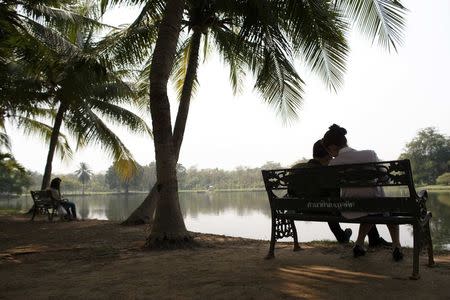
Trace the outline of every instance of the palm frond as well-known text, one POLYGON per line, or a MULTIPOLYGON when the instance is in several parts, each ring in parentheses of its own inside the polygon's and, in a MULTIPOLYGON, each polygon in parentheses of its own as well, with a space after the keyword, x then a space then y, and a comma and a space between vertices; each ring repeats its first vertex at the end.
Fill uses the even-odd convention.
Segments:
POLYGON ((26 173, 26 169, 19 163, 18 163, 14 157, 14 156, 9 153, 4 153, 0 152, 0 168, 4 171, 9 172, 7 173, 12 173, 17 171, 21 173, 26 173))
POLYGON ((72 5, 67 9, 54 7, 47 5, 27 5, 23 6, 23 10, 25 11, 26 15, 48 27, 57 28, 63 32, 67 32, 73 29, 74 26, 79 27, 92 28, 98 30, 115 28, 114 27, 97 21, 99 14, 92 3, 80 3, 76 6, 72 5))
POLYGON ((297 114, 301 106, 302 102, 303 86, 304 82, 297 74, 293 65, 283 54, 283 53, 275 49, 271 49, 272 53, 268 53, 262 61, 263 67, 257 71, 257 79, 255 87, 262 95, 263 99, 270 105, 272 106, 285 123, 289 123, 297 118, 297 114))
POLYGON ((93 110, 113 124, 122 125, 136 133, 141 133, 150 135, 150 137, 153 137, 151 129, 147 125, 144 120, 132 112, 126 109, 121 107, 104 101, 96 100, 91 100, 90 104, 93 110))
POLYGON ((71 111, 65 124, 70 131, 76 134, 78 144, 77 145, 77 149, 85 144, 98 144, 114 161, 122 159, 130 160, 134 160, 132 154, 119 138, 88 106, 81 106, 75 111, 71 111))
POLYGON ((345 37, 345 33, 347 30, 347 25, 342 19, 341 15, 326 1, 312 1, 310 0, 300 1, 289 0, 284 3, 285 6, 283 10, 286 14, 287 21, 284 25, 284 30, 290 36, 295 54, 302 56, 314 72, 318 73, 329 87, 335 91, 341 87, 343 82, 343 75, 346 69, 346 61, 349 49, 345 37))
MULTIPOLYGON (((41 138, 44 143, 50 143, 50 141, 53 129, 52 127, 44 123, 40 122, 36 120, 25 117, 18 117, 17 123, 17 127, 23 131, 25 135, 33 136, 37 136, 41 138)), ((59 153, 62 160, 67 158, 70 159, 73 154, 67 139, 65 135, 59 132, 56 148, 57 153, 59 153)))
POLYGON ((31 70, 35 70, 39 68, 26 66, 26 62, 16 61, 14 62, 9 62, 4 64, 0 64, 0 106, 3 110, 7 110, 10 114, 15 115, 17 111, 33 111, 37 103, 45 104, 49 97, 48 91, 45 84, 39 76, 34 76, 30 74, 31 70))
MULTIPOLYGON (((221 31, 221 35, 228 35, 229 39, 234 41, 232 50, 240 54, 234 56, 239 58, 240 62, 247 65, 257 79, 255 87, 261 94, 263 99, 272 106, 286 123, 295 119, 302 103, 303 81, 297 73, 292 63, 292 50, 290 45, 282 31, 278 21, 280 17, 277 10, 279 3, 265 0, 250 0, 240 7, 243 20, 238 33, 238 39, 233 38, 229 32, 221 31)), ((224 38, 216 34, 216 40, 224 40, 224 38)), ((221 45, 222 52, 225 47, 221 45)))
POLYGON ((354 21, 361 32, 376 41, 383 47, 390 50, 391 46, 396 51, 396 47, 402 43, 405 24, 405 18, 406 8, 397 0, 336 0, 337 7, 340 9, 354 21))
POLYGON ((149 102, 150 84, 149 79, 151 68, 151 63, 152 57, 150 56, 147 60, 143 67, 138 76, 138 79, 136 83, 136 90, 137 96, 139 99, 139 103, 146 106, 142 106, 141 109, 149 110, 149 102))
POLYGON ((229 78, 234 95, 242 92, 244 84, 244 79, 246 75, 245 70, 245 65, 248 64, 250 65, 249 62, 245 62, 245 59, 241 57, 243 55, 239 51, 235 51, 237 43, 239 38, 236 33, 226 28, 219 27, 211 28, 212 35, 214 40, 214 44, 218 51, 221 55, 225 63, 227 63, 229 67, 229 78))
POLYGON ((137 163, 134 160, 120 159, 113 163, 115 169, 121 181, 126 182, 130 181, 136 174, 138 169, 137 163))
POLYGON ((100 0, 100 6, 103 13, 108 7, 110 7, 121 4, 135 6, 140 5, 144 5, 143 10, 150 18, 155 19, 160 17, 164 11, 166 1, 162 0, 100 0))
POLYGON ((11 141, 9 136, 3 129, 5 129, 0 127, 0 129, 2 129, 2 131, 0 131, 0 150, 3 147, 7 149, 9 151, 11 151, 11 141))
POLYGON ((58 54, 66 57, 81 56, 83 55, 83 52, 75 45, 62 36, 58 32, 35 21, 30 18, 25 26, 29 29, 28 32, 34 37, 58 54))
POLYGON ((113 31, 106 37, 100 41, 98 43, 95 47, 98 54, 103 57, 105 61, 109 61, 115 65, 126 66, 142 63, 150 54, 157 35, 157 25, 153 24, 142 24, 144 25, 126 27, 120 30, 113 31))
MULTIPOLYGON (((187 69, 190 56, 190 49, 192 46, 192 37, 189 37, 182 41, 178 47, 174 64, 174 66, 172 69, 172 74, 171 76, 174 83, 177 95, 178 100, 182 99, 181 98, 183 88, 186 76, 187 69)), ((191 95, 195 95, 198 85, 198 81, 196 76, 193 83, 191 95)))

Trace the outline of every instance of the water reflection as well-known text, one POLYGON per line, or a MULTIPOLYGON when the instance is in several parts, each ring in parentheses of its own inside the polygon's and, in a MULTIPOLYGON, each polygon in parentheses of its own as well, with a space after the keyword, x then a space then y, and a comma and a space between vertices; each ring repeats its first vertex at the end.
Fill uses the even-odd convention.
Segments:
POLYGON ((445 193, 436 193, 430 194, 429 204, 428 206, 433 215, 431 226, 433 241, 438 248, 445 249, 450 249, 450 192, 445 193))
POLYGON ((270 218, 270 208, 265 192, 224 192, 208 193, 180 193, 180 203, 183 215, 184 216, 196 217, 201 214, 218 215, 222 214, 226 211, 233 211, 239 217, 244 217, 256 212, 260 213, 270 218))
MULTIPOLYGON (((221 193, 180 193, 180 203, 185 222, 189 230, 195 231, 260 239, 270 239, 270 209, 265 192, 223 192, 221 193)), ((131 194, 127 197, 123 195, 108 195, 74 196, 69 198, 77 205, 77 214, 83 219, 95 219, 120 221, 126 219, 129 215, 145 198, 146 194, 131 194)), ((450 249, 450 192, 445 192, 429 193, 428 209, 434 213, 431 224, 434 245, 439 249, 450 249)), ((296 222, 299 233, 300 241, 305 241, 325 239, 334 239, 326 223, 320 222, 296 222)), ((27 211, 32 205, 32 200, 30 196, 0 199, 0 210, 5 209, 19 211, 27 211)), ((412 246, 412 227, 404 225, 401 228, 401 241, 403 245, 412 246)), ((342 227, 351 227, 354 233, 352 239, 356 238, 358 224, 343 224, 342 227)), ((386 226, 380 224, 379 229, 382 236, 388 238, 389 234, 386 226)))

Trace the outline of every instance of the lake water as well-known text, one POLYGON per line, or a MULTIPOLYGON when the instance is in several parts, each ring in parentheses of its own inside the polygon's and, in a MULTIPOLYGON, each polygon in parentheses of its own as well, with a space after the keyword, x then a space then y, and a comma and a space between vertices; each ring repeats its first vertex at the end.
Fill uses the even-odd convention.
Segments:
MULTIPOLYGON (((192 231, 267 240, 270 240, 271 220, 270 209, 266 192, 224 192, 202 193, 180 193, 180 200, 182 211, 188 230, 192 231)), ((84 219, 94 219, 119 221, 125 220, 128 216, 145 198, 146 194, 131 194, 127 196, 123 195, 106 195, 72 196, 68 198, 76 204, 78 216, 84 219)), ((450 249, 450 192, 430 192, 427 207, 433 214, 431 226, 434 245, 436 249, 450 249)), ((300 241, 325 240, 335 240, 326 222, 296 222, 299 237, 300 241)), ((20 211, 27 211, 32 205, 31 196, 24 196, 16 198, 0 199, 0 210, 5 209, 20 211)), ((413 246, 412 227, 408 225, 400 225, 401 242, 404 246, 413 246)), ((378 225, 379 233, 386 239, 390 240, 389 234, 385 225, 378 225)), ((350 227, 353 231, 352 240, 356 239, 358 224, 343 224, 343 228, 350 227)))

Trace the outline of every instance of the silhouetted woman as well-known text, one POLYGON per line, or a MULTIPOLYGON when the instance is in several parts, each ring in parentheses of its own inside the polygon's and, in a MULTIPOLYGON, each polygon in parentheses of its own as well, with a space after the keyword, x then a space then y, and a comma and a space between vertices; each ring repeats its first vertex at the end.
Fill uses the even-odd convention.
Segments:
POLYGON ((57 177, 51 181, 49 189, 51 191, 53 199, 60 201, 60 205, 67 211, 68 215, 71 220, 75 220, 77 219, 76 210, 75 204, 72 202, 67 201, 67 200, 62 198, 60 190, 60 187, 61 179, 57 177))
MULTIPOLYGON (((345 136, 347 132, 346 129, 334 124, 333 124, 325 134, 322 140, 324 146, 333 157, 335 157, 329 164, 330 166, 335 165, 376 162, 380 161, 374 151, 368 150, 358 151, 347 146, 347 140, 345 136)), ((366 188, 345 188, 341 189, 341 196, 347 198, 361 198, 384 197, 384 190, 380 187, 368 187, 366 188)), ((375 224, 360 224, 358 235, 353 252, 355 257, 361 256, 365 254, 364 244, 364 240, 367 234, 374 225, 375 224)), ((387 225, 392 239, 393 249, 393 257, 395 261, 401 260, 403 256, 399 239, 399 225, 387 225)), ((365 213, 351 212, 345 213, 344 211, 343 216, 350 219, 362 217, 368 215, 365 213)))

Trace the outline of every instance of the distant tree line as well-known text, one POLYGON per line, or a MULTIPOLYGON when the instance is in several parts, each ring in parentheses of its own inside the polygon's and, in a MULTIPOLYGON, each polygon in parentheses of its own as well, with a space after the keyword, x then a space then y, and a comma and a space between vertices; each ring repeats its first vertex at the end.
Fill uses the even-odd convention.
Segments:
MULTIPOLYGON (((430 127, 420 130, 417 134, 405 147, 399 159, 410 159, 415 180, 417 185, 432 184, 450 185, 450 138, 438 132, 435 128, 430 127)), ((93 174, 85 163, 81 163, 78 170, 70 174, 57 174, 53 176, 62 178, 62 188, 65 193, 94 192, 110 192, 149 191, 156 182, 156 165, 154 161, 145 166, 138 165, 133 175, 125 179, 120 174, 115 165, 110 166, 105 174, 93 174)), ((201 169, 194 167, 187 168, 181 164, 177 164, 177 172, 180 190, 255 189, 265 188, 261 175, 261 169, 273 169, 287 167, 275 162, 268 162, 260 167, 255 168, 240 166, 233 170, 225 170, 217 168, 201 169)), ((0 153, 0 194, 18 194, 27 192, 27 189, 39 189, 42 181, 42 174, 28 171, 15 160, 11 154, 0 153)), ((306 161, 305 157, 293 164, 306 161)))
MULTIPOLYGON (((62 190, 66 193, 81 193, 83 189, 87 192, 109 192, 113 191, 118 192, 143 191, 148 192, 156 182, 156 162, 152 162, 145 166, 138 165, 136 174, 129 180, 123 180, 113 165, 109 167, 105 174, 101 173, 97 174, 91 172, 88 177, 85 173, 79 173, 82 168, 87 168, 85 163, 80 164, 81 168, 74 173, 64 174, 56 174, 53 176, 62 178, 62 190)), ((180 164, 176 165, 179 178, 179 185, 181 190, 233 189, 258 189, 264 187, 261 175, 261 170, 278 168, 282 167, 280 163, 272 162, 267 162, 263 166, 254 168, 240 166, 233 170, 225 170, 217 168, 205 169, 199 169, 196 167, 187 168, 180 164)), ((18 193, 27 192, 27 189, 39 189, 43 175, 37 172, 23 171, 25 180, 18 177, 14 177, 17 181, 14 185, 8 180, 9 188, 4 188, 4 184, 0 186, 2 193, 18 193)))
MULTIPOLYGON (((272 162, 267 162, 263 166, 255 168, 240 166, 233 170, 225 170, 216 168, 210 169, 199 169, 195 167, 187 168, 180 164, 177 165, 177 171, 179 179, 179 185, 181 190, 233 189, 256 189, 264 187, 261 175, 261 170, 278 168, 282 167, 280 163, 272 162)), ((105 174, 90 174, 89 179, 81 178, 79 170, 71 174, 57 174, 54 176, 62 178, 62 188, 63 192, 75 193, 83 191, 83 183, 86 192, 112 192, 149 191, 156 182, 156 162, 152 162, 145 166, 138 165, 136 174, 129 180, 123 180, 113 165, 109 167, 105 174)), ((28 187, 38 189, 42 180, 42 174, 35 172, 30 173, 30 183, 28 187)))

